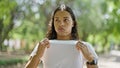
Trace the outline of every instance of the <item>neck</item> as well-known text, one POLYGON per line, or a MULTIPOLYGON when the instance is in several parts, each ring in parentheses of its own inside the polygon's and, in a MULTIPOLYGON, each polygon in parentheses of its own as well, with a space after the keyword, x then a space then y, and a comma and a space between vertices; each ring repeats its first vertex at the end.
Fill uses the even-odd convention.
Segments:
POLYGON ((58 34, 57 39, 60 40, 71 40, 72 36, 71 38, 71 35, 65 36, 59 36, 58 34))

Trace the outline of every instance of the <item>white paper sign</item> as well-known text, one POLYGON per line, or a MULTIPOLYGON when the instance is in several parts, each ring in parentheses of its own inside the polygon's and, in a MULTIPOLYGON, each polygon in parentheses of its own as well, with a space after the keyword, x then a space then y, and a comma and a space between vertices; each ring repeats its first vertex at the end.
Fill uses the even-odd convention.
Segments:
POLYGON ((69 41, 65 40, 50 40, 50 48, 48 48, 45 52, 43 59, 44 65, 45 68, 82 68, 83 64, 83 62, 82 58, 81 53, 77 50, 75 44, 76 46, 77 41, 73 40, 67 40, 69 41))

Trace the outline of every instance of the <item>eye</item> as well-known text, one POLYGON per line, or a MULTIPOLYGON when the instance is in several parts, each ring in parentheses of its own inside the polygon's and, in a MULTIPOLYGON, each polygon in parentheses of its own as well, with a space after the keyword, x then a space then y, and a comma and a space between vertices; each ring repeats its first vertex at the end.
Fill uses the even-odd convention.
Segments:
POLYGON ((55 19, 55 22, 59 22, 59 20, 57 19, 55 19))
POLYGON ((68 22, 70 20, 68 19, 64 19, 64 22, 68 22))

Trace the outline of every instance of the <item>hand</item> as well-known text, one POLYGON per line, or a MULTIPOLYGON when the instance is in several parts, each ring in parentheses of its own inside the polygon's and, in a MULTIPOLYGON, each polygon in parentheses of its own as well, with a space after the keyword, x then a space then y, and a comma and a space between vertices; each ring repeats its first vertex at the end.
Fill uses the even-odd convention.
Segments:
POLYGON ((39 47, 46 48, 46 47, 49 48, 50 46, 49 40, 46 38, 40 42, 39 43, 39 47))
POLYGON ((45 49, 50 47, 50 44, 48 39, 46 37, 45 39, 39 42, 37 53, 40 57, 41 58, 43 56, 45 49))
POLYGON ((76 45, 77 50, 82 52, 83 55, 87 60, 91 62, 94 58, 93 56, 89 51, 87 47, 83 42, 79 40, 76 45))

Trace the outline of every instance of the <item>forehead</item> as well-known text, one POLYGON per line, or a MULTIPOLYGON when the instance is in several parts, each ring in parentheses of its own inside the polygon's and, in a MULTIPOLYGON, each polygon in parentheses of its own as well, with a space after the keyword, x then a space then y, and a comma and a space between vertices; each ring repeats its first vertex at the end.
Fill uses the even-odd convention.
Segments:
POLYGON ((66 11, 58 11, 56 12, 54 17, 71 17, 70 13, 66 11))

